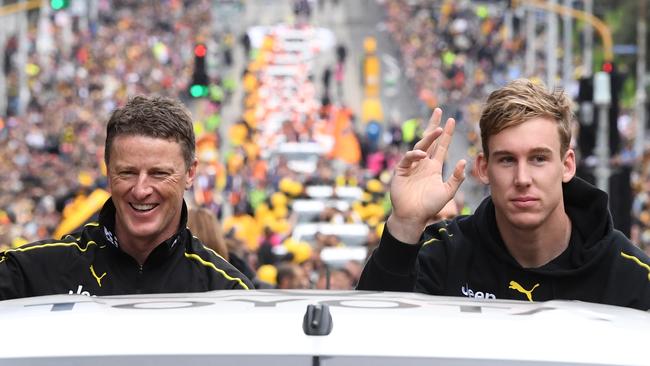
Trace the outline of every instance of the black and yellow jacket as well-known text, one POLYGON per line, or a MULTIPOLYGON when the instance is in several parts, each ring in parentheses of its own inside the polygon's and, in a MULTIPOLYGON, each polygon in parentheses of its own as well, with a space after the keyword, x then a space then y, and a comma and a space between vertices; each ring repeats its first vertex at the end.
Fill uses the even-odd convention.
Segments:
POLYGON ((198 292, 223 289, 253 289, 251 282, 224 259, 206 247, 186 229, 187 209, 184 203, 180 229, 175 235, 158 245, 151 253, 144 264, 140 266, 135 259, 120 249, 114 234, 115 208, 110 198, 101 210, 98 222, 86 224, 80 233, 71 234, 58 241, 48 240, 36 242, 0 253, 0 300, 15 298, 55 294, 107 295, 188 292, 198 292))
POLYGON ((563 186, 565 208, 572 222, 572 232, 568 248, 559 256, 540 268, 523 268, 509 253, 497 229, 494 204, 489 197, 484 200, 473 215, 459 217, 427 227, 419 245, 409 245, 398 241, 385 229, 379 246, 366 265, 357 288, 364 290, 414 291, 437 295, 540 301, 556 299, 570 299, 629 307, 645 310, 650 309, 650 259, 620 232, 614 229, 607 205, 607 194, 578 178, 574 178, 563 186))

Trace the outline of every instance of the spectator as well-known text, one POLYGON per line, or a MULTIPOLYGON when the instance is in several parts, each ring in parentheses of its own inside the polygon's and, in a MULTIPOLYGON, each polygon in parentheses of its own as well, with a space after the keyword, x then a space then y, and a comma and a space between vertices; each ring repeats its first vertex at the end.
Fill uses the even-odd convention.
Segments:
POLYGON ((306 272, 304 270, 300 265, 290 262, 283 262, 277 265, 277 277, 276 281, 278 289, 306 289, 310 288, 309 279, 306 272))
POLYGON ((210 249, 214 251, 226 260, 229 261, 229 255, 225 240, 220 223, 214 214, 206 208, 191 208, 188 212, 188 217, 187 226, 194 236, 195 236, 210 249))
POLYGON ((351 273, 345 268, 337 268, 330 271, 329 288, 327 289, 336 290, 350 290, 354 289, 354 280, 351 273))

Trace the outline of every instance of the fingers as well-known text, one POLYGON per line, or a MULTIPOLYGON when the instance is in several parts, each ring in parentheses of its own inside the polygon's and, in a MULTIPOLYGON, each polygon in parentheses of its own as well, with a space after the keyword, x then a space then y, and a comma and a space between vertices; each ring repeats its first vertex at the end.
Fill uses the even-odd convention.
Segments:
POLYGON ((455 195, 461 184, 465 178, 465 174, 466 160, 462 159, 457 163, 455 167, 452 175, 451 175, 446 183, 447 187, 450 192, 452 197, 455 195))
POLYGON ((445 161, 450 144, 452 140, 453 135, 455 128, 455 121, 453 118, 449 118, 446 123, 443 130, 441 135, 438 139, 437 144, 433 146, 429 146, 427 152, 431 157, 431 158, 440 162, 441 164, 445 161))
POLYGON ((436 127, 433 131, 425 132, 421 140, 418 141, 414 146, 413 150, 421 150, 427 152, 434 146, 434 142, 443 132, 442 128, 436 127))
POLYGON ((421 150, 411 150, 406 153, 399 162, 397 166, 398 169, 409 169, 413 163, 427 157, 427 153, 421 150))
POLYGON ((424 132, 424 135, 433 131, 437 128, 439 127, 442 115, 442 110, 439 108, 435 108, 430 118, 427 126, 424 132))
POLYGON ((435 108, 430 118, 427 126, 423 133, 423 137, 413 148, 429 152, 432 149, 433 143, 440 135, 442 131, 439 127, 442 116, 442 110, 439 108, 435 108))

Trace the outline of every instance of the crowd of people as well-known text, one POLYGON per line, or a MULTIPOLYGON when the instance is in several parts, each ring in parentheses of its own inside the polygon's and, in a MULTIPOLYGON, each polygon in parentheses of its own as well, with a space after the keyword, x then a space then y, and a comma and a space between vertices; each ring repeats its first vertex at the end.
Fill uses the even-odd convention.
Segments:
POLYGON ((379 174, 391 168, 382 163, 377 175, 367 169, 367 150, 361 145, 351 110, 344 105, 331 103, 331 98, 323 98, 316 92, 313 59, 336 50, 323 42, 313 26, 301 23, 295 26, 278 25, 267 29, 252 57, 247 59, 241 83, 244 91, 241 119, 222 132, 227 135, 228 148, 223 148, 223 162, 218 159, 208 162, 209 169, 199 169, 199 182, 203 173, 207 184, 194 187, 203 206, 212 208, 212 213, 220 220, 229 252, 235 252, 253 272, 259 283, 271 284, 280 288, 301 287, 351 289, 356 285, 364 257, 346 260, 335 264, 324 261, 320 254, 324 248, 344 248, 350 244, 335 234, 318 232, 311 238, 300 238, 293 234, 293 229, 304 221, 321 225, 368 224, 368 237, 364 239, 366 248, 376 246, 381 224, 387 212, 386 199, 386 175, 381 182, 379 174), (306 218, 293 207, 299 201, 305 204, 319 202, 323 204, 323 210, 316 215, 306 218), (354 189, 358 194, 345 198, 336 193, 339 188, 354 189), (332 191, 325 195, 313 195, 313 189, 332 191), (231 215, 224 212, 225 206, 233 207, 231 215), (225 205, 217 204, 214 199, 224 199, 225 205))

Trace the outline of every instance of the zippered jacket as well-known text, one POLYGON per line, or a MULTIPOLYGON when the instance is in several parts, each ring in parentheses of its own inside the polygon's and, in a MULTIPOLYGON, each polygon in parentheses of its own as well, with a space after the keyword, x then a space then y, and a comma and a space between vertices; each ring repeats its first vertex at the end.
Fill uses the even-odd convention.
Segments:
POLYGON ((622 306, 646 310, 650 309, 650 259, 623 234, 615 230, 607 206, 607 194, 577 177, 563 185, 565 209, 572 223, 572 232, 567 249, 555 259, 538 268, 523 268, 508 251, 496 226, 495 208, 490 196, 484 200, 473 215, 457 217, 450 221, 442 221, 426 228, 419 245, 411 245, 400 242, 385 229, 379 246, 367 262, 358 285, 360 290, 414 291, 437 295, 540 301, 557 299, 576 300, 622 306))
POLYGON ((36 242, 0 253, 0 300, 15 298, 57 294, 112 295, 147 293, 199 292, 223 289, 253 289, 250 280, 212 250, 206 247, 186 229, 187 217, 187 207, 184 203, 178 232, 155 248, 141 267, 136 260, 121 249, 115 235, 115 206, 110 198, 100 212, 99 221, 86 224, 80 232, 68 235, 61 240, 46 240, 36 242))

